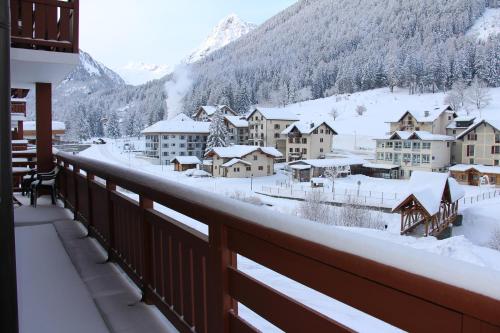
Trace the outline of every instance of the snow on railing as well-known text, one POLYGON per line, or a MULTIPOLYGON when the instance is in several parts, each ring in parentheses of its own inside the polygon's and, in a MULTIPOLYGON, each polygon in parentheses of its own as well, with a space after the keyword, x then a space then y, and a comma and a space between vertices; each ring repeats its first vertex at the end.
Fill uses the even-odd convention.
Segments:
POLYGON ((476 195, 467 196, 461 199, 460 202, 464 205, 469 205, 477 203, 483 201, 498 198, 496 197, 500 198, 500 190, 494 189, 496 190, 491 191, 483 192, 476 195))
POLYGON ((182 332, 257 332, 253 327, 238 315, 238 302, 285 331, 350 331, 345 326, 275 289, 264 281, 248 275, 237 267, 236 254, 245 257, 275 272, 406 331, 419 332, 441 331, 472 332, 477 327, 500 329, 500 273, 475 265, 324 225, 253 206, 148 174, 95 160, 64 153, 56 153, 58 164, 63 166, 58 183, 59 192, 65 203, 89 229, 90 235, 96 238, 108 252, 110 259, 118 263, 142 290, 145 302, 157 305, 161 312, 182 332), (188 226, 173 215, 167 216, 155 209, 154 202, 208 226, 208 236, 188 226), (133 200, 117 191, 118 186, 137 196, 138 200, 133 200), (95 182, 95 176, 106 182, 95 182))

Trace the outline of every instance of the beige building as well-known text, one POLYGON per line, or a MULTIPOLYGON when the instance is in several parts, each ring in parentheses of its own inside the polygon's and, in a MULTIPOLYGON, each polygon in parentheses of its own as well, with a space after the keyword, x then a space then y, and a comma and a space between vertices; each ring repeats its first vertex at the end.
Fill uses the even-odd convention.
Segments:
MULTIPOLYGON (((453 122, 448 125, 446 131, 447 131, 447 135, 457 137, 467 130, 476 123, 476 118, 472 116, 462 116, 455 118, 453 122)), ((451 155, 451 164, 458 164, 462 163, 462 149, 463 143, 461 140, 457 140, 452 142, 451 155)))
POLYGON ((286 144, 287 138, 280 133, 293 123, 299 120, 297 116, 283 109, 277 108, 255 108, 247 117, 249 125, 249 144, 251 145, 265 147, 263 146, 273 147, 280 151, 283 156, 286 154, 286 144))
POLYGON ((224 122, 228 129, 228 134, 229 136, 227 142, 228 144, 241 145, 247 145, 249 138, 249 127, 248 122, 245 117, 235 116, 224 116, 224 122))
POLYGON ((237 116, 236 112, 229 107, 230 106, 222 105, 218 105, 216 106, 199 106, 194 113, 192 117, 196 121, 210 121, 213 116, 219 109, 222 110, 224 116, 237 116))
POLYGON ((422 171, 443 172, 450 166, 451 144, 456 139, 452 136, 431 133, 423 131, 410 132, 402 131, 397 131, 388 137, 376 140, 377 145, 376 150, 376 163, 394 166, 399 166, 399 178, 409 178, 414 170, 418 170, 422 171))
POLYGON ((397 131, 407 131, 405 132, 423 131, 435 134, 447 134, 447 127, 457 116, 450 106, 446 105, 441 107, 436 107, 431 109, 420 111, 406 111, 396 120, 388 122, 390 125, 390 134, 391 134, 397 131))
POLYGON ((281 133, 286 139, 286 161, 288 162, 306 159, 318 159, 325 158, 325 154, 331 152, 333 136, 338 134, 337 133, 330 124, 324 121, 312 122, 299 121, 294 123, 289 126, 281 133))
POLYGON ((205 156, 212 159, 212 175, 215 177, 242 178, 254 177, 269 176, 274 174, 274 159, 282 156, 279 151, 272 147, 263 147, 243 145, 235 145, 233 146, 212 148, 205 156))
POLYGON ((486 120, 481 120, 475 122, 458 136, 457 137, 457 143, 461 148, 461 158, 457 159, 457 163, 470 164, 476 164, 490 166, 500 166, 500 121, 486 120))

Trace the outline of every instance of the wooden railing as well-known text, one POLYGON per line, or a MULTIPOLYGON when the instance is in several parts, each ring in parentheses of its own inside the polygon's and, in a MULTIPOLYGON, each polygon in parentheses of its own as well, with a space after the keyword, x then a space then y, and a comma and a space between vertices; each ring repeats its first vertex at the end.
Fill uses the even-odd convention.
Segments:
POLYGON ((79 0, 69 0, 65 1, 51 0, 10 0, 11 22, 11 47, 74 53, 79 53, 78 37, 79 21, 79 0))
MULTIPOLYGON (((90 159, 59 152, 56 156, 57 163, 63 167, 58 183, 59 194, 65 203, 88 228, 90 235, 96 238, 109 253, 109 259, 119 264, 143 291, 143 300, 156 306, 181 332, 257 332, 255 328, 238 315, 237 301, 241 303, 282 330, 289 332, 347 332, 352 330, 295 300, 238 269, 236 254, 246 257, 263 266, 404 330, 414 332, 500 332, 500 296, 490 297, 468 290, 368 259, 370 252, 363 256, 311 241, 285 231, 287 225, 304 221, 277 213, 269 214, 253 206, 217 196, 151 175, 90 159), (198 221, 208 226, 208 236, 155 209, 154 202, 198 221), (126 196, 117 190, 117 185, 133 194, 126 196), (285 225, 281 231, 266 225, 285 225)), ((409 267, 421 265, 408 248, 409 267)), ((453 278, 458 270, 445 266, 438 266, 453 278)), ((480 286, 490 282, 478 275, 470 283, 476 283, 480 286)), ((352 238, 364 249, 365 239, 352 238)), ((431 271, 437 267, 429 263, 431 271)))

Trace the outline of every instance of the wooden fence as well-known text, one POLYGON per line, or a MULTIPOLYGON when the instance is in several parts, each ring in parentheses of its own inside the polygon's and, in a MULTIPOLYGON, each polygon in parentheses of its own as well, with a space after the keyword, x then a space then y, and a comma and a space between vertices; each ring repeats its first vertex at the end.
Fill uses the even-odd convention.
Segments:
MULTIPOLYGON (((237 268, 236 254, 240 254, 274 271, 402 329, 413 332, 500 332, 500 301, 495 299, 344 252, 264 226, 260 221, 270 217, 254 207, 235 201, 228 206, 228 200, 172 182, 132 170, 90 159, 59 152, 56 162, 63 167, 58 183, 59 192, 65 203, 109 253, 109 258, 119 264, 143 291, 144 301, 155 306, 182 332, 257 332, 255 328, 238 315, 237 301, 283 330, 289 332, 348 332, 352 330, 246 274, 237 268), (207 236, 154 209, 153 203, 158 203, 207 225, 209 231, 207 236), (135 201, 117 192, 118 186, 138 195, 139 200, 135 201)), ((272 218, 285 223, 290 218, 275 213, 272 218)))
POLYGON ((79 25, 79 0, 57 1, 59 0, 10 0, 11 24, 11 43, 13 47, 74 53, 79 53, 78 33, 79 25))

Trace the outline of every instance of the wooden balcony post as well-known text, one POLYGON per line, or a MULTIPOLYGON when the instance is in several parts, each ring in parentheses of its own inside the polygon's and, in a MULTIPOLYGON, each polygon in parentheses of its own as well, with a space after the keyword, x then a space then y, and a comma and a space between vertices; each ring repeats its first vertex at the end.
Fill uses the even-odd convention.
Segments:
POLYGON ((80 169, 74 165, 73 166, 73 171, 72 173, 74 188, 73 187, 74 193, 74 205, 73 209, 74 213, 74 220, 77 220, 78 218, 78 212, 79 208, 78 199, 78 180, 77 182, 79 171, 80 173, 80 169))
POLYGON ((52 146, 52 98, 51 83, 36 83, 36 137, 37 159, 37 165, 38 171, 45 172, 51 171, 53 167, 52 146))
POLYGON ((88 172, 87 173, 87 178, 86 176, 87 183, 86 181, 87 186, 88 206, 88 222, 90 226, 93 226, 94 225, 93 220, 93 212, 92 199, 91 188, 91 184, 95 178, 94 175, 88 172))
POLYGON ((152 260, 153 256, 151 255, 152 249, 152 231, 151 226, 146 219, 146 210, 153 208, 153 201, 141 195, 139 198, 139 204, 142 212, 141 217, 142 228, 143 234, 143 267, 144 271, 142 273, 142 300, 147 304, 152 304, 150 294, 150 287, 152 276, 152 260))
POLYGON ((237 312, 236 302, 229 296, 228 273, 228 267, 236 267, 236 256, 229 249, 227 245, 227 227, 220 223, 213 223, 209 225, 209 250, 207 278, 209 287, 208 302, 209 306, 208 311, 208 332, 216 332, 229 333, 229 311, 237 312))
POLYGON ((108 254, 108 260, 112 260, 116 248, 115 245, 115 239, 114 213, 113 202, 111 198, 112 193, 116 190, 116 185, 110 181, 106 179, 106 183, 107 197, 106 199, 107 203, 106 205, 107 209, 108 223, 109 231, 108 229, 109 241, 109 245, 107 250, 108 254))

